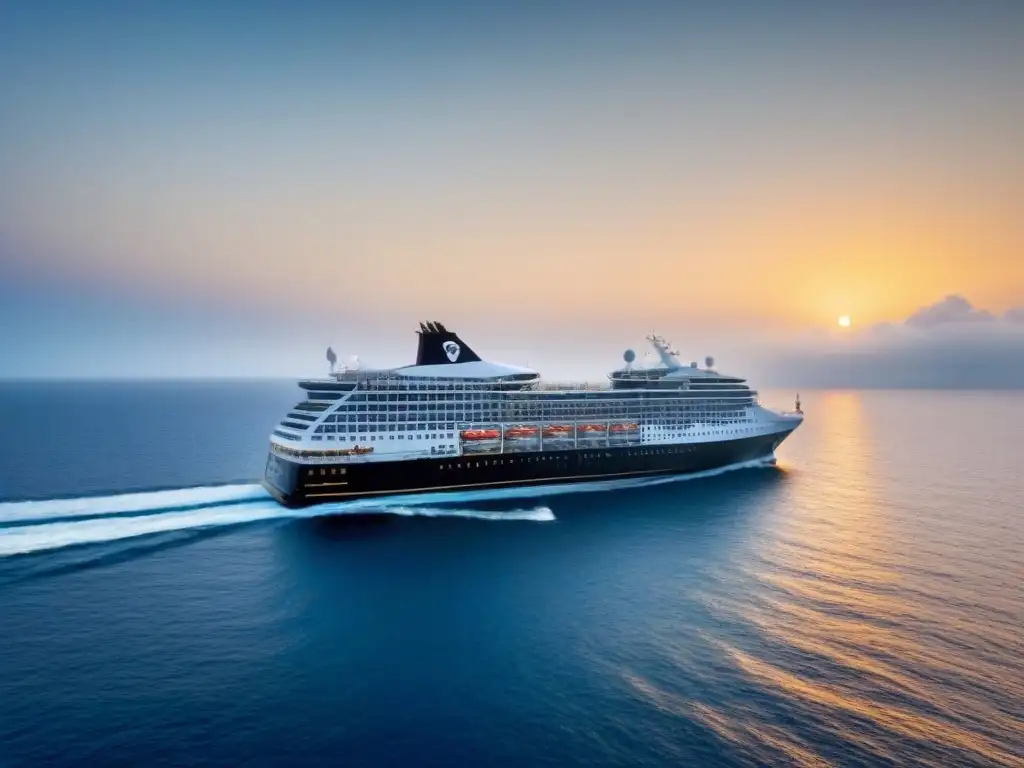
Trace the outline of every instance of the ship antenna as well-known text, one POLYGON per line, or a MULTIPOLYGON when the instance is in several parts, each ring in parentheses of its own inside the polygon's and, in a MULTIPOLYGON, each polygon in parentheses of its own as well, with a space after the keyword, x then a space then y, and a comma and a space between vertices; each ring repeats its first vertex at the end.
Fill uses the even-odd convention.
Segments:
POLYGON ((678 352, 672 349, 672 345, 662 336, 652 333, 647 339, 655 349, 663 365, 667 368, 676 369, 682 367, 677 359, 678 352))

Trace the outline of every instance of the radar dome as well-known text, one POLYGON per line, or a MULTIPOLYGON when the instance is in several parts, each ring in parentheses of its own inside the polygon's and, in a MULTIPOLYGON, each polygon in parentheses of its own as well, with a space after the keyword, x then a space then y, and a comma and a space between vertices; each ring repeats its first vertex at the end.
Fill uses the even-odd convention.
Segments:
POLYGON ((627 349, 623 354, 623 359, 628 365, 634 362, 636 358, 636 353, 631 349, 627 349))
POLYGON ((705 359, 706 368, 710 369, 713 368, 715 362, 714 357, 708 355, 705 359))

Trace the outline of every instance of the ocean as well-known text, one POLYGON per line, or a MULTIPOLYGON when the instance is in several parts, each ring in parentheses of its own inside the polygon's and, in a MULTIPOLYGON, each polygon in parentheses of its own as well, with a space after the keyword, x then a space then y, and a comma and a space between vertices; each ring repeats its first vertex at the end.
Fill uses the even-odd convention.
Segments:
MULTIPOLYGON (((673 482, 626 483, 613 490, 472 496, 288 511, 271 502, 258 484, 271 427, 299 396, 293 382, 10 383, 0 385, 0 417, 5 437, 0 470, 0 766, 80 765, 611 766, 1023 766, 1024 749, 1024 393, 897 391, 801 392, 807 421, 780 449, 777 466, 752 466, 673 482)), ((794 393, 763 393, 764 401, 789 407, 794 393)))

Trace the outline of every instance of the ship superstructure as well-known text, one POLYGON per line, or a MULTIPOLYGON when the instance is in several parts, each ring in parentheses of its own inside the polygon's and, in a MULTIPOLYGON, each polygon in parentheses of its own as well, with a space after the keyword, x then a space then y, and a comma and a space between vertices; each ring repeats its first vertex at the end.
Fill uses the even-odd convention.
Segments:
POLYGON ((742 379, 718 374, 709 357, 704 368, 682 365, 669 344, 661 336, 648 336, 661 364, 646 368, 632 366, 635 355, 627 350, 624 367, 609 374, 609 385, 562 385, 544 382, 535 370, 482 360, 465 342, 438 322, 420 323, 418 352, 415 365, 379 370, 347 365, 336 371, 334 350, 327 350, 332 372, 327 379, 299 381, 305 396, 272 432, 264 484, 280 502, 291 506, 393 494, 571 482, 694 472, 772 456, 780 442, 803 421, 801 412, 778 413, 759 406, 756 393, 742 379))

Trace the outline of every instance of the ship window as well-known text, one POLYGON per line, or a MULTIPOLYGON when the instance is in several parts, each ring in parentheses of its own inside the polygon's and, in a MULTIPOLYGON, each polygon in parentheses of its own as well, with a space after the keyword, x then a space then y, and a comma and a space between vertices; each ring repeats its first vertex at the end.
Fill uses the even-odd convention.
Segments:
POLYGON ((339 392, 331 392, 317 391, 315 392, 310 392, 308 396, 310 399, 323 400, 339 400, 343 395, 339 392))
POLYGON ((303 402, 296 405, 294 409, 298 410, 314 412, 321 412, 329 408, 329 404, 325 403, 307 402, 303 402))

